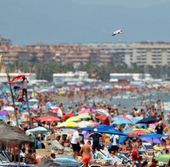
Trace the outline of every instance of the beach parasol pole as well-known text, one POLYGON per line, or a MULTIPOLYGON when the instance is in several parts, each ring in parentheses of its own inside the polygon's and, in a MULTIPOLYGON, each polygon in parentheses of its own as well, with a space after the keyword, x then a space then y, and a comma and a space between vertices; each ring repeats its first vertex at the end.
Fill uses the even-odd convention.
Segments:
POLYGON ((20 144, 18 142, 18 160, 19 164, 18 167, 21 167, 20 160, 20 151, 19 147, 20 149, 20 144))
MULTIPOLYGON (((14 114, 16 119, 16 123, 17 127, 19 127, 18 118, 17 119, 17 114, 15 106, 14 97, 11 85, 10 83, 9 86, 12 98, 14 110, 14 114)), ((7 67, 6 70, 6 71, 8 82, 10 82, 10 78, 7 67)))
POLYGON ((26 90, 25 95, 27 105, 27 109, 29 114, 30 121, 31 129, 33 128, 33 123, 31 115, 29 106, 28 101, 27 91, 26 90))

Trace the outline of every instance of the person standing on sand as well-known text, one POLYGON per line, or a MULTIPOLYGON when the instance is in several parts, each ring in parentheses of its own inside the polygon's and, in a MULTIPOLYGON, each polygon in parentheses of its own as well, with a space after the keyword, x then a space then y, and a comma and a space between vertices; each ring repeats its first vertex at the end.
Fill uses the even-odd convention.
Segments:
POLYGON ((134 167, 134 166, 136 162, 137 160, 138 162, 139 167, 141 167, 140 159, 138 151, 139 151, 139 144, 136 139, 135 137, 133 140, 134 144, 132 154, 132 161, 133 159, 132 167, 134 167))
POLYGON ((83 151, 82 161, 83 160, 84 167, 88 167, 88 165, 91 159, 91 152, 94 153, 92 147, 91 146, 91 142, 89 141, 81 148, 80 153, 81 155, 83 151))
POLYGON ((78 127, 77 131, 74 132, 71 142, 73 150, 73 158, 75 159, 78 154, 80 150, 80 146, 81 142, 80 144, 79 132, 81 132, 81 129, 79 128, 78 127))

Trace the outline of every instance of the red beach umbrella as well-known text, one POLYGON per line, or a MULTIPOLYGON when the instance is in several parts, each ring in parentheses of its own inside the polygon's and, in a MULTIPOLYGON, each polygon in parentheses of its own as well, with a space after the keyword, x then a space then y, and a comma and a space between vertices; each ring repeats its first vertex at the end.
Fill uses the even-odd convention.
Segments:
POLYGON ((28 76, 32 75, 32 73, 31 73, 27 75, 20 75, 12 79, 9 83, 9 84, 13 82, 21 79, 28 76))
POLYGON ((70 113, 65 115, 61 118, 64 119, 69 118, 75 116, 74 114, 70 113))
POLYGON ((37 119, 42 122, 44 121, 47 122, 51 123, 49 122, 59 122, 61 120, 59 118, 52 116, 44 116, 46 117, 41 117, 37 119))

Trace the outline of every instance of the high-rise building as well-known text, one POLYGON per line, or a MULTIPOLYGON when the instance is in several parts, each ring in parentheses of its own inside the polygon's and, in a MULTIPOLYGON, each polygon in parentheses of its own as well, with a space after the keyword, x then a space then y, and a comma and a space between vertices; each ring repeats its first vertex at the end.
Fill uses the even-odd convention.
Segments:
POLYGON ((143 42, 139 43, 136 43, 133 47, 133 61, 138 65, 153 65, 151 66, 160 65, 165 65, 170 64, 170 43, 160 42, 155 43, 149 42, 143 42))

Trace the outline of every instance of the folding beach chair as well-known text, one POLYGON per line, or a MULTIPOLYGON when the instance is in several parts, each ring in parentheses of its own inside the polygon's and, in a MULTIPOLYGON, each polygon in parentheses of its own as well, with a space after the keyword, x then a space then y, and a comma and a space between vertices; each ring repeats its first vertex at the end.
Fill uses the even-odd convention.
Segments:
POLYGON ((58 151, 59 154, 63 154, 64 152, 71 153, 72 151, 72 149, 68 147, 64 147, 56 140, 55 140, 51 142, 53 149, 58 151))
POLYGON ((12 160, 7 153, 8 152, 2 151, 2 155, 5 157, 8 162, 14 162, 12 160))
POLYGON ((143 143, 142 145, 144 149, 146 154, 151 157, 152 156, 154 155, 155 151, 153 145, 152 145, 149 143, 143 143))

